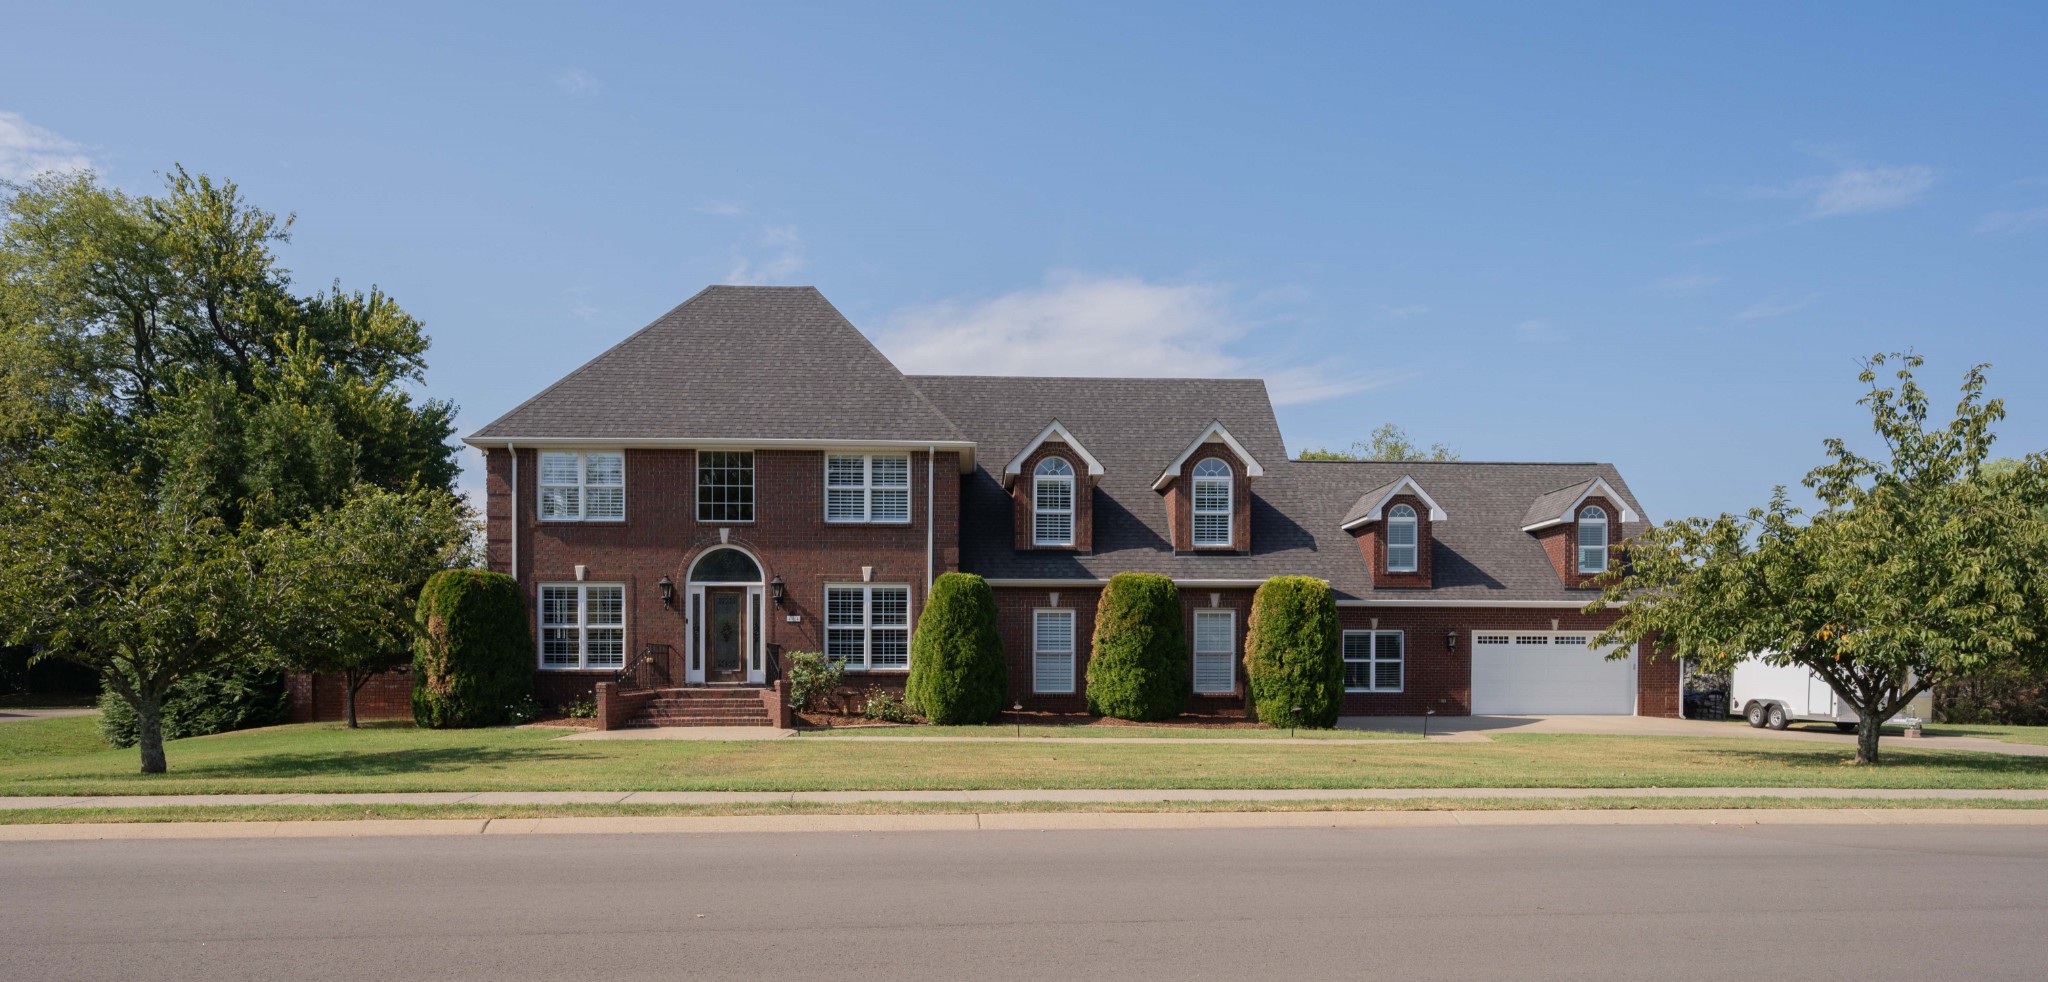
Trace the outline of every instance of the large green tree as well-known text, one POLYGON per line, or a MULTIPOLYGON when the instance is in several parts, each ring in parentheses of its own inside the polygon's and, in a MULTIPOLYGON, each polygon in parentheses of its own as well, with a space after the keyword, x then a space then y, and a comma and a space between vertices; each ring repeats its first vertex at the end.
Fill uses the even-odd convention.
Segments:
POLYGON ((1460 459, 1460 455, 1439 441, 1425 448, 1414 442, 1402 427, 1390 422, 1374 430, 1366 440, 1354 440, 1347 449, 1317 448, 1303 450, 1299 458, 1303 460, 1395 461, 1454 461, 1460 459))
POLYGON ((1985 366, 1967 372, 1952 421, 1930 425, 1930 397, 1913 379, 1921 358, 1898 354, 1873 357, 1860 376, 1882 455, 1865 457, 1840 438, 1826 441, 1828 461, 1805 476, 1820 506, 1810 517, 1792 506, 1781 487, 1767 504, 1746 513, 1671 522, 1623 546, 1624 557, 1591 610, 1614 607, 1622 616, 1598 643, 1630 646, 1652 638, 1671 656, 1691 658, 1706 672, 1725 671, 1748 658, 1806 667, 1828 683, 1859 716, 1857 762, 1876 764, 1882 724, 1924 690, 2009 666, 2040 667, 2048 656, 2048 529, 2039 510, 2048 499, 2048 458, 2038 453, 2011 467, 1985 469, 2004 403, 1985 397, 1985 366))

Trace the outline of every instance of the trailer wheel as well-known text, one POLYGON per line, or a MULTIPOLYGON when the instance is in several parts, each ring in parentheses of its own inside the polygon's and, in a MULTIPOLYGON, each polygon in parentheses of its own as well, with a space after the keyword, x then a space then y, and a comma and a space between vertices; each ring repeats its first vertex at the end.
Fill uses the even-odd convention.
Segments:
POLYGON ((1766 719, 1766 724, 1769 729, 1782 731, 1786 729, 1790 721, 1782 705, 1773 704, 1769 709, 1766 719))
POLYGON ((1856 732, 1858 724, 1850 722, 1845 722, 1837 721, 1834 725, 1839 732, 1846 733, 1852 733, 1856 732))
POLYGON ((1752 728, 1762 728, 1766 725, 1767 717, 1767 708, 1764 704, 1752 701, 1745 709, 1745 719, 1752 728))

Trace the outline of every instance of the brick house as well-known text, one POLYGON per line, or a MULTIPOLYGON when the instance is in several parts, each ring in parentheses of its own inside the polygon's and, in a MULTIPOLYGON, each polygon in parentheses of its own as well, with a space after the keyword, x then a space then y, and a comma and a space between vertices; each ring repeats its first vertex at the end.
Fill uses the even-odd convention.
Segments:
POLYGON ((818 650, 846 663, 854 687, 903 685, 912 630, 933 577, 952 570, 981 574, 995 589, 1014 699, 1032 710, 1080 712, 1100 585, 1118 571, 1167 573, 1180 585, 1193 670, 1192 711, 1241 714, 1248 703, 1241 654, 1252 593, 1269 576, 1303 573, 1330 581, 1339 599, 1349 714, 1678 713, 1678 671, 1668 659, 1607 659, 1588 642, 1610 617, 1581 614, 1614 543, 1642 528, 1642 512, 1614 467, 1599 463, 1314 462, 1289 460, 1262 380, 904 376, 814 288, 712 286, 465 439, 486 457, 488 564, 524 585, 534 618, 536 689, 546 703, 591 697, 605 681, 668 694, 608 695, 608 723, 751 717, 773 710, 782 652, 818 650))

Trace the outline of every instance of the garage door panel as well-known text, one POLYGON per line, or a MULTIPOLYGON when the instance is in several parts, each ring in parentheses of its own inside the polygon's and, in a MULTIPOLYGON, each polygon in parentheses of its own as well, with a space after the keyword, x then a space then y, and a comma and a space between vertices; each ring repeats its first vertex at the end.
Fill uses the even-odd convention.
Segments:
POLYGON ((1591 634, 1562 632, 1506 632, 1472 631, 1472 713, 1482 715, 1630 715, 1635 709, 1635 670, 1633 653, 1628 659, 1606 660, 1604 651, 1590 648, 1591 634))

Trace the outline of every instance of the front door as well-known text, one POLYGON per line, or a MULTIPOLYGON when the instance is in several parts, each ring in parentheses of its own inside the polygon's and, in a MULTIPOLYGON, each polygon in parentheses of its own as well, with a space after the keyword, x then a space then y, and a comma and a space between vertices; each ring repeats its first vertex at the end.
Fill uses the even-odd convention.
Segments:
POLYGON ((746 594, 744 588, 706 588, 708 615, 704 639, 708 650, 707 679, 712 682, 743 682, 746 676, 746 668, 743 658, 745 647, 743 609, 746 594))

